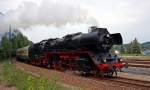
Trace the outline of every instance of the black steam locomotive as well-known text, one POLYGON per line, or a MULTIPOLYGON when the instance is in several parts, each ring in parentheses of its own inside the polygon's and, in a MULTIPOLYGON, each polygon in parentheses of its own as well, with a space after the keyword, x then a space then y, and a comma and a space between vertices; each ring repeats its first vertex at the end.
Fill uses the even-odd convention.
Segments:
MULTIPOLYGON (((69 69, 70 70, 77 71, 83 74, 91 74, 98 75, 103 75, 108 74, 106 75, 112 76, 114 72, 118 72, 115 70, 123 68, 124 64, 122 62, 121 58, 118 58, 117 55, 112 55, 114 54, 110 53, 110 50, 113 45, 121 45, 122 43, 122 37, 120 33, 110 34, 106 28, 99 28, 95 26, 92 27, 91 26, 88 33, 81 33, 81 32, 73 34, 69 34, 65 36, 62 38, 56 38, 52 39, 44 40, 38 43, 32 45, 27 48, 28 55, 28 59, 24 60, 26 62, 35 65, 47 67, 56 69, 64 71, 69 69)), ((19 56, 18 56, 19 60, 20 59, 19 56)), ((18 52, 20 51, 19 49, 18 52)))

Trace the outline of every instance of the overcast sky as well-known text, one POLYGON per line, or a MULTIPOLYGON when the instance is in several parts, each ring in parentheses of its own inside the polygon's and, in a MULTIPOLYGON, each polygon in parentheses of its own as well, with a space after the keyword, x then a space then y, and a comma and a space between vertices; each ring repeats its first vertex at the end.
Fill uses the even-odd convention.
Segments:
POLYGON ((0 10, 4 15, 0 14, 0 35, 5 32, 8 31, 8 27, 11 23, 12 28, 19 28, 23 34, 27 36, 28 38, 34 42, 37 42, 42 40, 43 39, 53 38, 57 37, 61 37, 69 33, 82 32, 88 32, 87 28, 91 25, 98 25, 99 27, 103 27, 107 28, 110 32, 111 33, 121 33, 123 37, 124 43, 128 43, 136 37, 141 43, 143 42, 150 41, 150 0, 0 0, 0 10))

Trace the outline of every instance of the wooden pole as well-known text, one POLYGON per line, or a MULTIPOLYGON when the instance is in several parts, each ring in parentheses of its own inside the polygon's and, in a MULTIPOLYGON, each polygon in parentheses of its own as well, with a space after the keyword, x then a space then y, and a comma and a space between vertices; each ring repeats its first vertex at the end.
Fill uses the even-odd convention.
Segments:
POLYGON ((12 65, 12 58, 11 54, 12 48, 12 43, 11 36, 12 38, 11 29, 11 25, 9 25, 9 40, 10 44, 9 49, 9 60, 12 65))

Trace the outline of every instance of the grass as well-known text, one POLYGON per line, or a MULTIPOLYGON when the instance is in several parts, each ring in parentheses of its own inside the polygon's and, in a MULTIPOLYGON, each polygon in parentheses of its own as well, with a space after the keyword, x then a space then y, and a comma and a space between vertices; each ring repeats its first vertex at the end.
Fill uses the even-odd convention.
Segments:
POLYGON ((57 82, 57 78, 55 77, 51 80, 44 79, 46 78, 32 76, 31 74, 27 73, 26 72, 16 68, 14 65, 8 63, 4 63, 3 66, 3 70, 1 76, 0 74, 0 78, 3 82, 4 80, 8 85, 9 86, 16 86, 17 90, 70 90, 70 88, 62 86, 62 85, 55 83, 57 82))

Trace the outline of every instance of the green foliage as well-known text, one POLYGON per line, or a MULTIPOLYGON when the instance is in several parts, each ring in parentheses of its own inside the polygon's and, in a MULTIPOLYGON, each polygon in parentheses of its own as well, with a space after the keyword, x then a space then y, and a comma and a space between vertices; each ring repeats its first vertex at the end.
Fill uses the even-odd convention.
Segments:
POLYGON ((138 43, 138 40, 136 38, 128 44, 125 44, 120 46, 116 45, 113 47, 114 49, 119 51, 123 54, 134 54, 138 55, 141 54, 142 49, 141 48, 140 43, 138 43))
POLYGON ((141 54, 141 50, 140 45, 137 40, 136 37, 133 41, 132 46, 132 54, 141 54))
POLYGON ((46 82, 44 80, 40 79, 40 81, 38 89, 41 90, 45 90, 45 84, 46 82))
POLYGON ((130 44, 127 45, 127 54, 132 54, 132 42, 131 40, 130 44))
POLYGON ((141 47, 143 51, 146 50, 150 50, 150 42, 144 42, 146 43, 142 43, 141 46, 141 47))
POLYGON ((35 77, 21 70, 16 68, 15 66, 11 64, 5 63, 4 65, 3 74, 2 76, 4 80, 2 81, 5 81, 9 84, 7 85, 12 85, 17 86, 15 87, 19 90, 70 90, 70 88, 68 88, 64 87, 59 84, 55 83, 57 82, 57 80, 54 76, 54 79, 50 80, 45 79, 40 77, 35 77))
POLYGON ((121 46, 120 48, 120 52, 123 54, 127 53, 126 52, 126 51, 125 47, 121 46))
POLYGON ((136 38, 132 41, 130 41, 132 42, 128 44, 127 47, 124 48, 127 48, 127 53, 122 53, 125 54, 137 54, 135 55, 141 54, 141 50, 142 51, 140 46, 140 42, 139 44, 138 41, 136 38))
MULTIPOLYGON (((2 59, 3 57, 3 51, 1 47, 0 49, 0 59, 2 59)), ((2 60, 0 60, 0 61, 1 61, 2 60)))
POLYGON ((2 38, 1 42, 0 46, 1 44, 0 49, 0 58, 8 58, 10 50, 11 50, 12 57, 13 56, 17 55, 16 54, 16 50, 19 48, 30 45, 31 43, 32 45, 32 42, 28 40, 28 38, 24 36, 21 32, 17 31, 18 32, 14 31, 12 34, 12 38, 10 40, 7 34, 5 34, 2 38), (13 47, 10 47, 11 46, 13 47))
MULTIPOLYGON (((146 50, 150 50, 150 42, 146 42, 141 44, 139 42, 139 46, 140 46, 142 51, 146 50)), ((127 49, 129 49, 128 47, 130 47, 128 46, 132 44, 130 43, 126 44, 121 45, 127 49)), ((121 46, 115 45, 116 48, 114 49, 119 50, 118 48, 121 46)), ((129 51, 130 50, 128 50, 128 51, 129 51)))
POLYGON ((1 42, 1 57, 4 58, 8 57, 9 52, 10 48, 10 43, 8 38, 6 37, 8 36, 3 36, 1 42))

